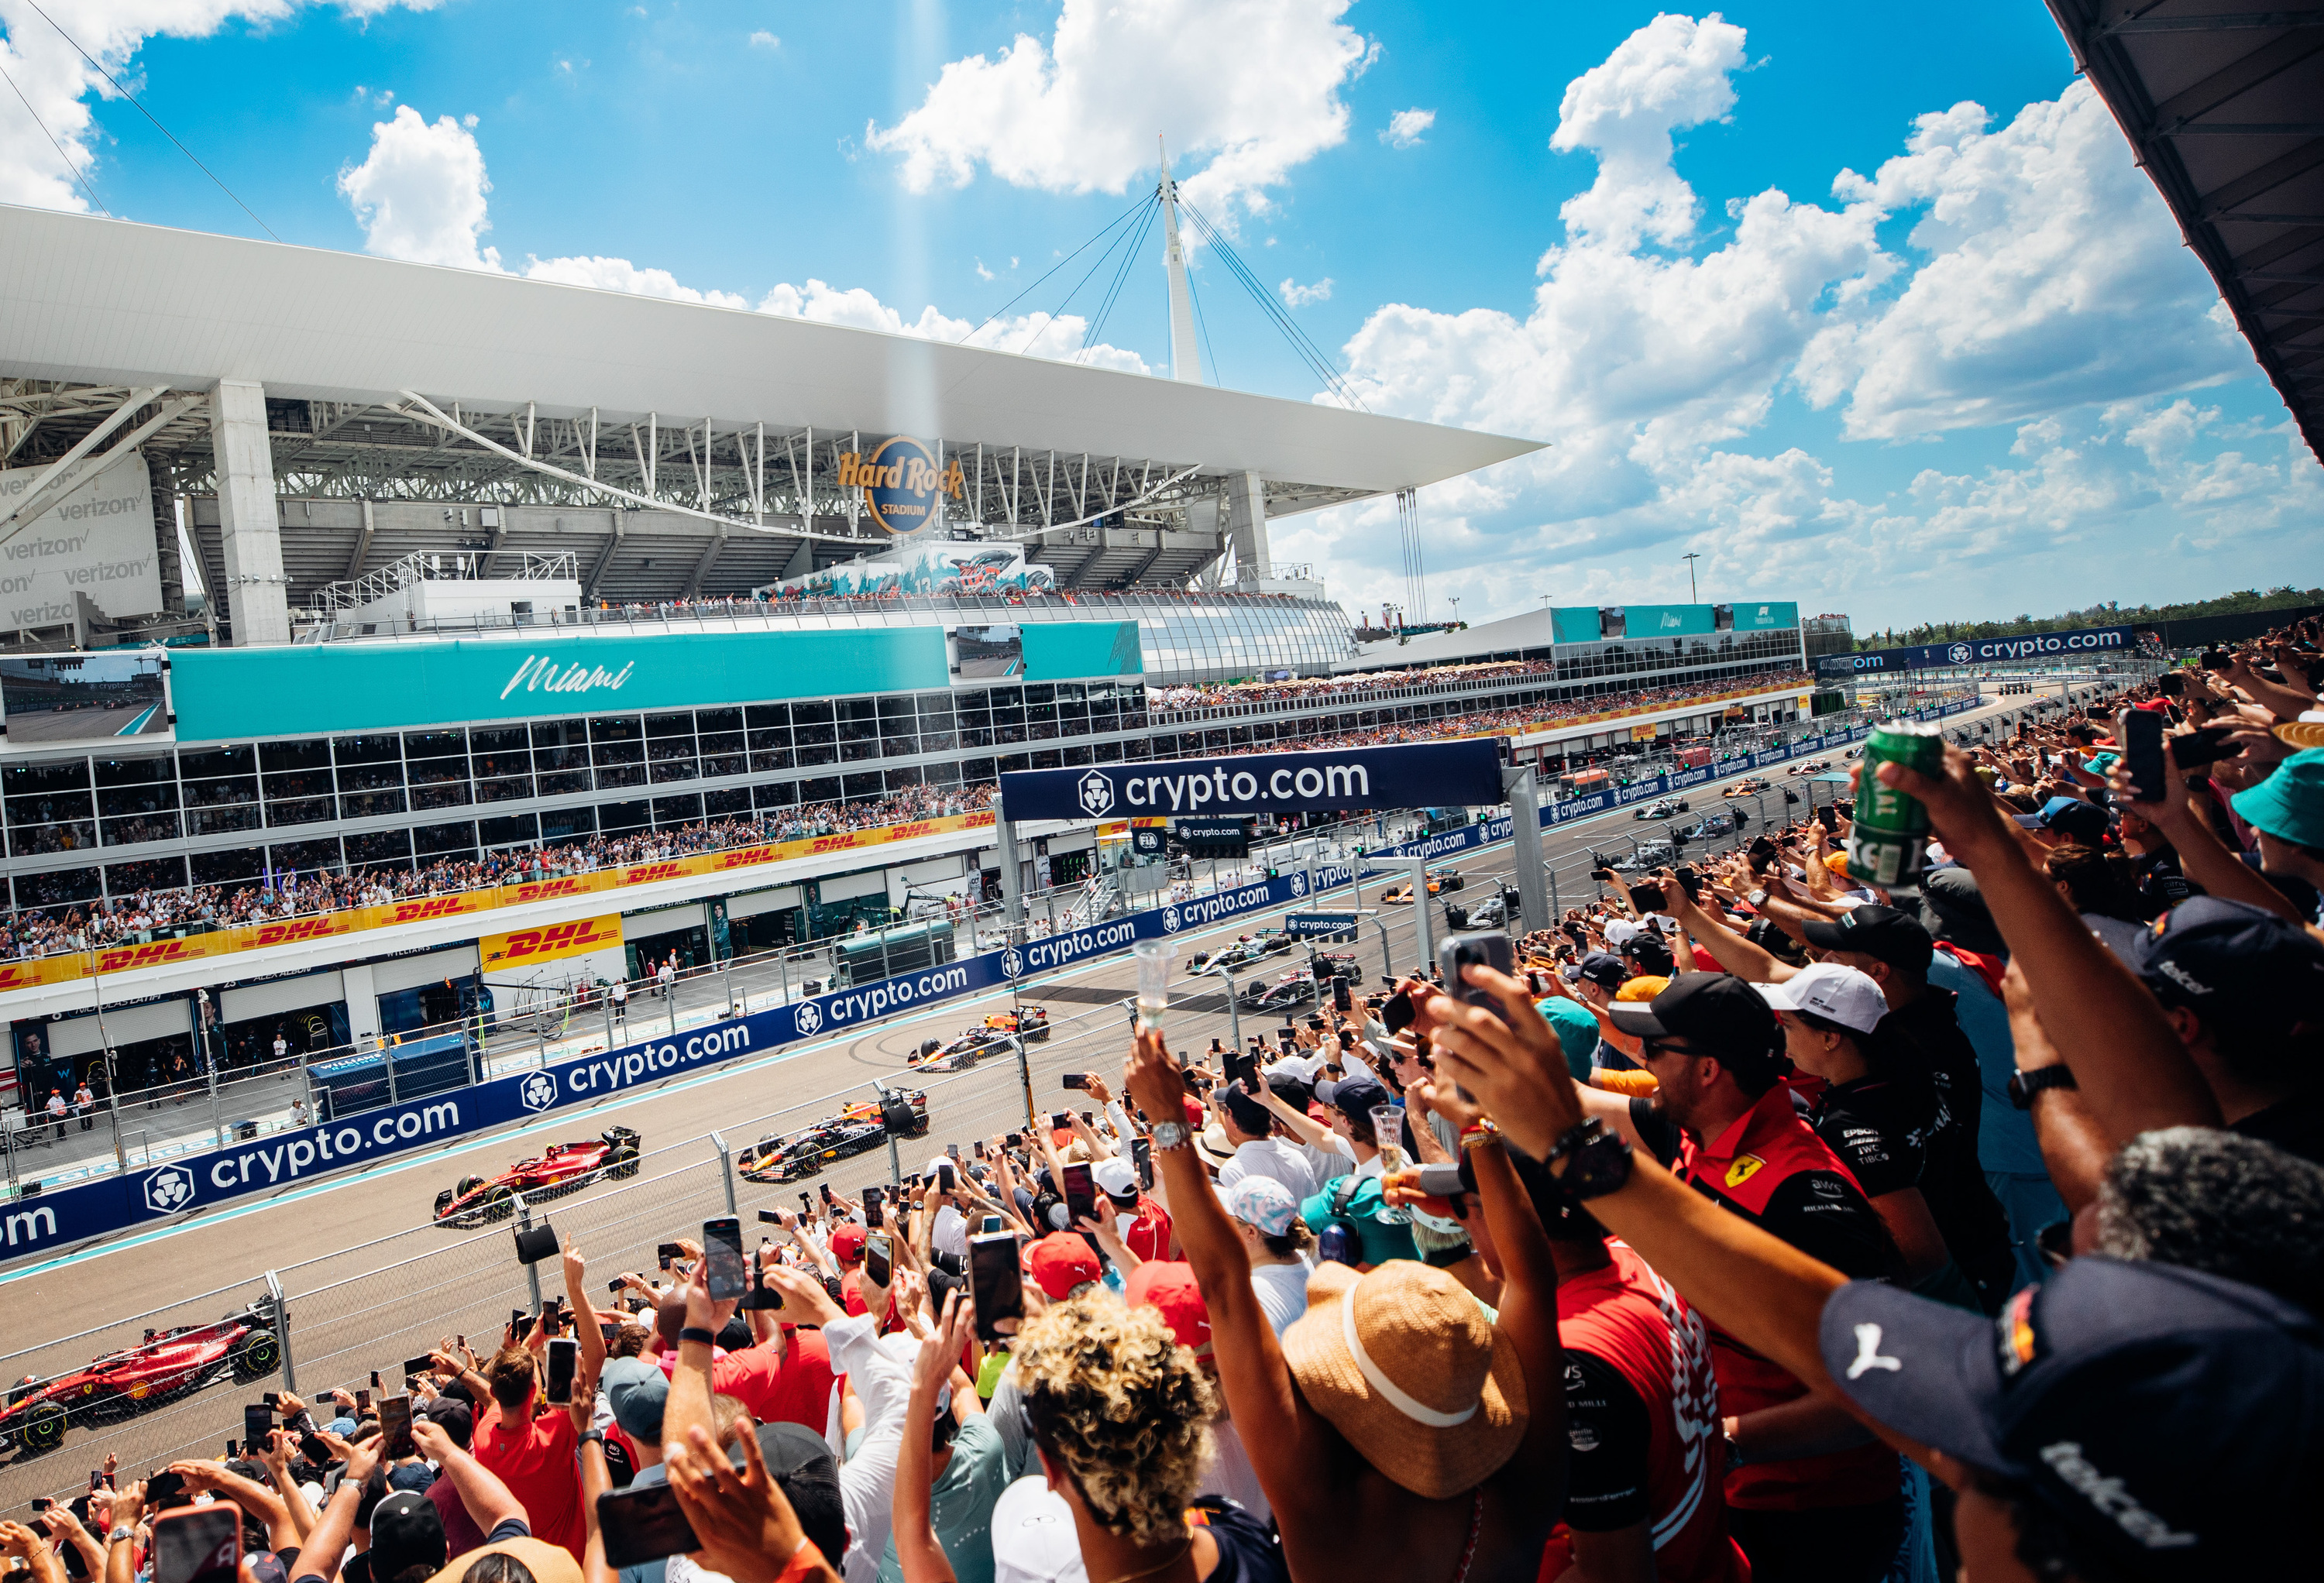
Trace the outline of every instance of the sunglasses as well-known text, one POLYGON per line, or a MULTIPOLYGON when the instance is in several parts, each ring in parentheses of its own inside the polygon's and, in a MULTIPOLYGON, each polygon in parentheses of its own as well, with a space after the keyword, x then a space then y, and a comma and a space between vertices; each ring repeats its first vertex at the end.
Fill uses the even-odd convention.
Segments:
POLYGON ((1698 1058, 1709 1055, 1708 1052, 1676 1043, 1665 1036, 1645 1036, 1642 1041, 1643 1054, 1649 1058, 1665 1055, 1674 1055, 1683 1058, 1698 1058))

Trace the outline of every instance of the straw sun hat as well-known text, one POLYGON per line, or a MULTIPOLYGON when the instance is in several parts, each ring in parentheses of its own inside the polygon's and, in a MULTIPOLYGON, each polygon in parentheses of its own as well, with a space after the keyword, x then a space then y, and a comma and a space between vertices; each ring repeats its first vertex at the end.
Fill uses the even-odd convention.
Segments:
POLYGON ((1471 1293, 1445 1272, 1412 1261, 1396 1259, 1363 1275, 1344 1264, 1323 1263, 1309 1277, 1309 1310, 1280 1339, 1286 1359, 1305 1401, 1332 1422, 1371 1466, 1425 1499, 1445 1499, 1473 1488, 1509 1460, 1523 1436, 1527 1418, 1526 1383, 1515 1351, 1471 1293))

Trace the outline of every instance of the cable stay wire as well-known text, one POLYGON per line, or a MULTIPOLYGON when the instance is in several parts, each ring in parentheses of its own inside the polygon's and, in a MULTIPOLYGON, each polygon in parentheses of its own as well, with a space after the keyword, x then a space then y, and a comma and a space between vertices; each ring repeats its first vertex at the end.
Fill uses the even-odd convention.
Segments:
POLYGON ((973 342, 976 334, 1000 318, 1056 273, 1089 248, 1156 200, 1154 195, 1148 195, 1124 211, 1074 251, 1058 261, 1040 276, 980 323, 966 339, 973 342))
MULTIPOLYGON (((1122 230, 1094 262, 1049 315, 1047 324, 1036 324, 1022 345, 1016 349, 1021 354, 1026 352, 1044 329, 1056 323, 1079 292, 1107 262, 1117 249, 1132 240, 1139 234, 1135 228, 1122 230)), ((1158 194, 1149 201, 1158 204, 1158 194)))
POLYGON ((1305 334, 1240 256, 1219 228, 1195 207, 1181 199, 1180 208, 1191 217, 1203 239, 1213 246, 1230 272, 1255 300, 1303 362, 1323 381, 1330 391, 1355 410, 1369 410, 1327 354, 1305 334))
POLYGON ((26 0, 32 9, 124 98, 249 216, 272 239, 279 243, 282 240, 213 171, 115 78, 113 74, 82 46, 34 0, 26 0))
POLYGON ((69 174, 78 182, 92 201, 109 218, 114 217, 109 208, 103 202, 86 175, 66 152, 59 141, 41 117, 12 75, 0 65, 0 79, 5 79, 26 110, 28 115, 57 152, 69 174))
POLYGON ((1101 304, 1100 310, 1084 338, 1083 351, 1087 351, 1101 342, 1103 330, 1139 258, 1143 256, 1146 244, 1161 209, 1157 203, 1150 207, 1131 246, 1123 253, 1120 263, 1101 304))
MULTIPOLYGON (((1193 272, 1188 270, 1185 276, 1190 300, 1204 347, 1204 354, 1211 371, 1212 383, 1223 383, 1215 353, 1207 328, 1207 319, 1202 309, 1193 272)), ((1174 364, 1173 374, 1176 378, 1178 373, 1174 364)))

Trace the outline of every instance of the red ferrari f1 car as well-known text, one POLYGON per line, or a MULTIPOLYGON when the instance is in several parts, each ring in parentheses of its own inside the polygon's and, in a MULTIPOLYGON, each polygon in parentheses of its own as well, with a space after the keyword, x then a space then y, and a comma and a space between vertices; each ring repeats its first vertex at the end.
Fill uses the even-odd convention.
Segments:
POLYGON ((433 1222, 466 1229, 508 1217, 514 1212, 519 1193, 529 1204, 578 1190, 599 1180, 632 1177, 639 1172, 641 1139, 636 1129, 615 1126, 592 1140, 553 1145, 543 1156, 524 1160, 492 1180, 471 1174, 437 1195, 433 1222))
POLYGON ((282 1355, 270 1299, 263 1299, 211 1324, 146 1331, 139 1345, 103 1356, 83 1367, 45 1381, 31 1376, 9 1387, 6 1407, 0 1411, 0 1450, 30 1459, 60 1446, 69 1428, 115 1423, 221 1381, 246 1384, 276 1373, 282 1355))

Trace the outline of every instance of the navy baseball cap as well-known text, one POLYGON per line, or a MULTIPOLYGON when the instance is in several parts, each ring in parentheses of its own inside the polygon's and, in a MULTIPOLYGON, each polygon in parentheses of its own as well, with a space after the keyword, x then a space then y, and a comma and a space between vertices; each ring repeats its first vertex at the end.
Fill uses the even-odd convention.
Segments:
POLYGON ((2079 843, 2094 847, 2101 843, 2110 824, 2106 810, 2077 797, 2059 796, 2050 798, 2037 814, 2015 816, 2022 828, 2046 828, 2079 843))
POLYGON ((2193 1009, 2215 1033, 2272 1039, 2288 1036, 2302 1024, 2324 1016, 2324 946, 2299 925, 2248 904, 2200 896, 2171 908, 2138 936, 2128 955, 2129 964, 2164 1004, 2193 1009))
POLYGON ((2040 1505, 2130 1579, 2249 1578, 2312 1564, 2309 1505, 2324 1433, 2324 1326, 2305 1311, 2258 1289, 2178 1266, 2089 1256, 2073 1259, 2049 1283, 2019 1290, 1992 1320, 1871 1280, 1853 1282, 1832 1293, 1820 1319, 1821 1351, 1836 1386, 1875 1420, 1904 1436, 2029 1489, 2040 1505))
POLYGON ((1357 1076, 1336 1081, 1328 1080, 1315 1086, 1318 1099, 1347 1116, 1369 1118, 1374 1107, 1392 1103, 1392 1098, 1384 1085, 1372 1078, 1357 1076))
POLYGON ((1223 1107, 1244 1134, 1264 1137, 1272 1128, 1272 1114, 1258 1100, 1236 1086, 1224 1089, 1221 1099, 1223 1107))
POLYGON ((1583 956, 1578 967, 1579 978, 1598 984, 1609 991, 1618 990, 1634 975, 1629 967, 1617 955, 1605 952, 1593 952, 1583 956))
POLYGON ((1863 954, 1895 967, 1924 971, 1933 957, 1933 942, 1915 915, 1882 905, 1864 905, 1853 908, 1836 920, 1812 919, 1802 924, 1801 933, 1810 944, 1819 949, 1863 954))

